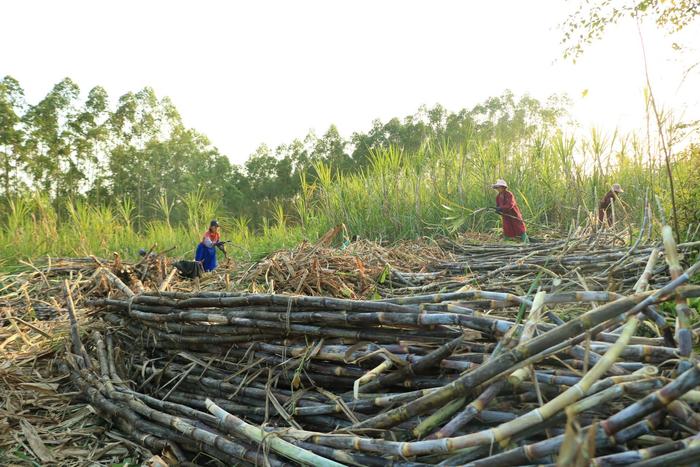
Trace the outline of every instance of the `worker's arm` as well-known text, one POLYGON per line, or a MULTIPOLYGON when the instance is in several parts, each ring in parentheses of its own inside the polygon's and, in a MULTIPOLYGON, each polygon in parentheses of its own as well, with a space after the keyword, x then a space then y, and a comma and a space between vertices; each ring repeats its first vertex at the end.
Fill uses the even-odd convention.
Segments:
POLYGON ((208 234, 205 234, 202 241, 205 247, 210 248, 214 246, 214 242, 213 242, 208 234))

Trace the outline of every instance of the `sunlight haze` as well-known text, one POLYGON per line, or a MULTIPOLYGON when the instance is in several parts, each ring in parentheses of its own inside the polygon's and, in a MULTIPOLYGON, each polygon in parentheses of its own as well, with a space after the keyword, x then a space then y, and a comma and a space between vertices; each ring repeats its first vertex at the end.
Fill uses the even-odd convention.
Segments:
MULTIPOLYGON (((541 99, 566 92, 573 101, 572 115, 584 129, 591 126, 628 129, 641 127, 644 117, 644 71, 637 28, 630 21, 611 27, 603 39, 590 46, 577 64, 563 60, 558 25, 577 7, 575 2, 548 1, 412 2, 403 1, 205 2, 158 1, 87 2, 24 1, 4 3, 0 8, 4 20, 0 35, 4 47, 0 60, 0 74, 18 78, 30 103, 35 103, 66 75, 80 85, 83 97, 92 86, 103 85, 112 99, 150 85, 160 97, 170 96, 187 124, 208 136, 213 144, 237 163, 242 163, 262 142, 272 147, 304 137, 310 129, 321 135, 334 123, 344 137, 370 128, 373 119, 401 118, 416 111, 420 105, 440 104, 453 111, 472 106, 507 89, 541 99)), ((682 76, 700 47, 697 23, 672 39, 695 50, 686 54, 672 51, 671 41, 651 24, 643 28, 652 80, 658 101, 688 118, 697 117, 699 74, 694 70, 681 85, 682 76)))

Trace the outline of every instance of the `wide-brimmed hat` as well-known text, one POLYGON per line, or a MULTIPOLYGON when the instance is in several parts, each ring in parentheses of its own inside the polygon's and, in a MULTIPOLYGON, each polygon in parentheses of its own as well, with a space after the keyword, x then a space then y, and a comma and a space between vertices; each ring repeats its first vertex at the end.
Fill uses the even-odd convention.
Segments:
POLYGON ((612 191, 616 192, 617 193, 624 193, 624 191, 621 187, 620 184, 616 183, 612 185, 612 191))
POLYGON ((492 186, 492 188, 496 188, 500 187, 507 188, 508 186, 505 180, 501 179, 498 179, 492 186))

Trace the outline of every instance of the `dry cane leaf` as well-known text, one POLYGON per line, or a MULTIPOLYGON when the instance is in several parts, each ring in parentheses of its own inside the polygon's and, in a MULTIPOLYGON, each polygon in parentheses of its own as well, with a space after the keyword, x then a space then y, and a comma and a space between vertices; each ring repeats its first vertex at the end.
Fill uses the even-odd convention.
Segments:
POLYGON ((295 373, 291 383, 291 387, 295 390, 299 388, 301 384, 301 379, 299 373, 295 373))
POLYGON ((180 464, 180 462, 177 457, 177 456, 173 450, 170 446, 167 446, 161 454, 161 459, 165 464, 167 466, 175 466, 180 464))
POLYGON ((582 444, 581 449, 579 453, 579 457, 577 461, 577 465, 583 467, 590 465, 592 459, 594 459, 596 454, 596 442, 597 422, 594 422, 589 428, 585 441, 582 444))
POLYGON ((567 410, 567 420, 564 437, 559 453, 556 465, 564 467, 573 465, 576 459, 580 444, 579 435, 579 430, 575 415, 573 412, 567 410))
POLYGON ((57 383, 20 383, 21 387, 39 392, 50 394, 55 394, 59 386, 57 383))
POLYGON ((41 439, 36 430, 30 423, 25 420, 21 420, 20 425, 23 433, 30 447, 36 456, 44 463, 57 462, 51 451, 44 443, 41 439))
POLYGON ((164 461, 160 456, 156 455, 154 455, 144 463, 145 466, 150 467, 168 467, 169 464, 164 461))

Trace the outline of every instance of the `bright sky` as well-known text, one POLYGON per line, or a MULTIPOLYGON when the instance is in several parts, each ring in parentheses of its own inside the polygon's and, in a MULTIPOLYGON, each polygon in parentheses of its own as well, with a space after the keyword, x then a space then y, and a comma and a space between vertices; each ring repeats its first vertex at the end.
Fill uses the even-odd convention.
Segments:
MULTIPOLYGON (((576 7, 576 1, 406 1, 200 1, 146 0, 94 1, 4 1, 0 6, 0 75, 10 74, 21 82, 31 103, 37 102, 57 82, 69 75, 85 93, 96 84, 104 86, 112 98, 151 85, 159 96, 171 96, 187 124, 199 130, 235 162, 242 163, 261 142, 273 147, 304 136, 311 128, 321 135, 334 122, 344 136, 369 129, 374 118, 386 119, 413 113, 420 105, 440 103, 451 111, 471 106, 508 89, 543 99, 554 93, 567 93, 574 101, 573 116, 586 127, 634 129, 643 123, 643 65, 636 27, 629 23, 611 28, 602 41, 589 48, 576 65, 561 60, 559 23, 576 7)), ((680 85, 684 70, 700 57, 700 33, 696 24, 676 39, 695 49, 680 55, 671 51, 670 40, 650 27, 644 31, 656 99, 688 117, 700 118, 700 73, 696 70, 680 85)))

